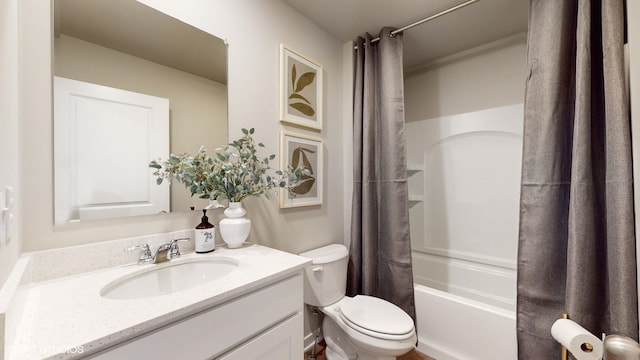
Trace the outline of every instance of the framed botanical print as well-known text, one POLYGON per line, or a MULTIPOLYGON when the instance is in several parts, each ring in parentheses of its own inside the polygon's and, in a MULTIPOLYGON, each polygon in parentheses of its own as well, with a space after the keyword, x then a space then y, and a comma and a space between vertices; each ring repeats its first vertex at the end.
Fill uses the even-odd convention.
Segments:
POLYGON ((283 122, 320 130, 322 129, 322 111, 323 107, 322 94, 323 89, 322 84, 323 73, 321 65, 295 52, 283 44, 280 44, 280 119, 283 122))
POLYGON ((316 205, 322 204, 323 155, 323 145, 321 139, 315 137, 282 131, 281 134, 281 149, 280 156, 282 169, 303 167, 307 170, 308 174, 304 174, 296 185, 290 188, 280 190, 280 207, 285 208, 316 205))

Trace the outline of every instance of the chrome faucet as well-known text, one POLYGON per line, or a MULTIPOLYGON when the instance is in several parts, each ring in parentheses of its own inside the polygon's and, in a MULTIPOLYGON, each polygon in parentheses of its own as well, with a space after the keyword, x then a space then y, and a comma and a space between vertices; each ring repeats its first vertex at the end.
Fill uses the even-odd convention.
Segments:
POLYGON ((171 259, 180 257, 181 253, 178 244, 179 241, 188 241, 192 239, 188 238, 182 238, 174 239, 169 243, 170 247, 170 257, 171 259))
POLYGON ((140 250, 140 254, 137 262, 139 265, 164 262, 181 256, 180 250, 178 244, 179 241, 187 241, 191 238, 180 238, 178 239, 173 239, 168 243, 160 245, 155 254, 156 255, 152 255, 149 245, 145 243, 130 247, 125 249, 125 252, 140 250))
POLYGON ((126 248, 124 250, 125 252, 129 252, 137 250, 140 250, 140 254, 137 263, 139 265, 148 264, 153 262, 153 257, 152 255, 148 244, 144 243, 145 244, 140 244, 132 247, 126 248))
POLYGON ((171 245, 169 244, 162 244, 157 250, 152 262, 153 263, 159 263, 163 262, 168 261, 171 259, 170 255, 171 245))

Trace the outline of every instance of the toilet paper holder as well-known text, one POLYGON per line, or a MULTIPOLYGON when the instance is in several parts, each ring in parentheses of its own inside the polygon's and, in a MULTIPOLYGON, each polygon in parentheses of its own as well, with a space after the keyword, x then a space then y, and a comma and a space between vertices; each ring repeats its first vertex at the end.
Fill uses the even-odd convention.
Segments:
MULTIPOLYGON (((599 360, 601 355, 603 360, 640 360, 640 344, 633 339, 622 335, 607 335, 603 334, 601 341, 591 336, 588 336, 592 338, 591 342, 587 341, 581 344, 579 351, 586 354, 596 351, 595 355, 599 360), (599 349, 595 350, 594 345, 599 349)), ((568 359, 569 350, 563 345, 561 349, 561 359, 564 360, 568 359)), ((564 319, 568 319, 568 315, 564 312, 561 317, 564 319)), ((560 340, 554 335, 555 339, 560 342, 560 340)), ((574 326, 579 326, 574 323, 574 326)))
POLYGON ((577 359, 602 360, 603 348, 603 344, 601 340, 582 327, 577 323, 568 319, 568 315, 563 312, 562 318, 555 321, 551 329, 551 333, 554 339, 562 345, 561 352, 561 360, 567 360, 569 353, 573 354, 577 359))
MULTIPOLYGON (((565 346, 561 346, 561 360, 568 360, 568 355, 569 351, 565 346)), ((588 343, 584 343, 581 345, 581 349, 586 352, 590 352, 593 351, 593 346, 592 344, 587 342, 588 343)), ((562 318, 564 319, 568 319, 568 314, 566 313, 562 313, 562 318)))
POLYGON ((640 345, 634 340, 628 337, 620 335, 607 335, 604 340, 604 360, 636 360, 640 359, 640 345))

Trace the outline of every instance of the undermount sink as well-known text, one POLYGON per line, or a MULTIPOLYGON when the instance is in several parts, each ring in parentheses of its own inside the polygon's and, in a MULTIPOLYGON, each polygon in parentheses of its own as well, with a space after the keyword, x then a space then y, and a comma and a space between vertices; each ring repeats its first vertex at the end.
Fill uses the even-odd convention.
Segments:
POLYGON ((236 270, 239 264, 235 259, 223 257, 204 259, 191 259, 184 261, 167 262, 159 265, 153 265, 145 269, 118 279, 105 286, 100 292, 101 297, 124 300, 157 296, 185 290, 216 280, 236 270))

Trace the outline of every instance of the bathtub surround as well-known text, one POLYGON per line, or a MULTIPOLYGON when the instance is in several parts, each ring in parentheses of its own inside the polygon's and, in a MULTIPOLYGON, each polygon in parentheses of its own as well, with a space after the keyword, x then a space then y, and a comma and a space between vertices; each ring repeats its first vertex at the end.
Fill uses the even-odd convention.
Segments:
MULTIPOLYGON (((524 81, 527 75, 526 62, 526 34, 516 34, 424 65, 416 72, 405 72, 405 98, 407 149, 407 162, 410 169, 421 169, 408 172, 410 195, 424 195, 421 202, 409 203, 414 278, 416 282, 415 294, 419 350, 439 360, 457 359, 492 360, 517 358, 515 313, 517 248, 522 119, 522 103, 524 96, 524 81), (443 191, 454 191, 452 179, 461 180, 462 184, 456 182, 463 201, 459 206, 466 204, 475 209, 474 200, 480 198, 485 200, 488 193, 480 184, 467 177, 473 176, 475 166, 481 166, 484 174, 486 161, 503 171, 498 179, 489 174, 485 180, 488 184, 493 178, 508 186, 496 194, 500 204, 513 201, 513 205, 503 206, 498 213, 486 214, 486 219, 496 215, 499 219, 496 223, 484 221, 481 225, 483 240, 477 241, 476 232, 469 232, 469 226, 461 228, 464 219, 447 208, 456 217, 447 216, 448 222, 436 228, 430 227, 421 218, 428 209, 442 216, 439 202, 432 202, 444 195, 443 191), (456 145, 457 155, 466 157, 462 164, 449 158, 443 165, 438 165, 438 157, 426 159, 424 151, 414 151, 427 146, 420 129, 435 119, 447 122, 467 113, 472 127, 458 126, 458 122, 450 122, 449 126, 469 134, 452 137, 453 142, 443 142, 440 146, 456 145), (491 123, 499 121, 502 125, 494 129, 497 135, 507 127, 509 133, 519 128, 520 145, 490 142, 495 138, 485 136, 483 121, 478 122, 475 115, 484 114, 491 123), (478 266, 475 260, 479 257, 499 253, 511 263, 505 268, 478 266), (435 231, 450 226, 469 235, 454 244, 450 242, 451 233, 440 235, 435 231), (419 246, 433 246, 437 256, 422 256, 419 246), (481 341, 459 341, 475 331, 484 335, 481 341), (472 263, 459 256, 466 249, 472 249, 476 258, 472 263), (484 301, 495 295, 508 300, 510 305, 484 301), (438 290, 418 286, 426 276, 441 282, 422 283, 438 290), (492 304, 512 311, 496 313, 490 310, 492 304), (443 178, 447 174, 457 174, 463 169, 463 177, 443 178), (476 306, 467 306, 469 299, 485 302, 476 306), (481 161, 472 163, 468 158, 478 156, 481 161), (429 260, 429 266, 423 266, 420 259, 429 260), (502 213, 509 211, 509 219, 502 218, 502 213), (496 235, 502 236, 502 241, 496 241, 496 235), (439 184, 443 184, 435 189, 430 184, 439 184), (507 122, 506 113, 514 124, 507 122), (454 293, 465 298, 458 300, 454 293), (500 159, 514 159, 504 163, 500 159), (426 237, 431 232, 431 241, 426 237), (479 299, 477 294, 486 295, 479 299)), ((510 134, 501 139, 508 143, 515 140, 510 134)), ((440 137, 442 133, 436 124, 428 130, 436 129, 440 137)))
POLYGON ((638 326, 633 196, 631 166, 630 120, 624 79, 623 56, 624 26, 623 1, 583 2, 554 2, 533 0, 530 8, 528 65, 529 69, 525 105, 525 123, 518 276, 518 337, 519 359, 558 357, 559 346, 550 336, 551 324, 565 311, 572 319, 593 333, 621 334, 637 339, 638 326))
POLYGON ((360 294, 377 296, 396 304, 415 320, 415 311, 410 239, 409 233, 408 194, 406 168, 402 47, 402 33, 390 37, 391 28, 384 28, 380 34, 380 41, 373 46, 369 35, 357 39, 354 112, 354 180, 349 268, 347 279, 347 295, 352 296, 360 294))
MULTIPOLYGON (((488 360, 517 359, 516 332, 516 320, 515 311, 510 311, 468 298, 422 285, 416 285, 415 290, 418 336, 418 350, 440 360, 457 360, 461 359, 488 360)), ((550 360, 560 359, 559 352, 557 357, 549 357, 550 360)), ((529 360, 529 358, 519 358, 523 360, 529 360)), ((543 359, 535 357, 530 359, 543 359)))
MULTIPOLYGON (((478 111, 415 121, 406 123, 407 158, 409 178, 411 241, 414 281, 416 285, 423 285, 516 312, 516 269, 522 149, 523 105, 519 104, 478 111)), ((421 308, 416 296, 417 312, 421 308)), ((521 54, 524 63, 524 50, 521 54)))

